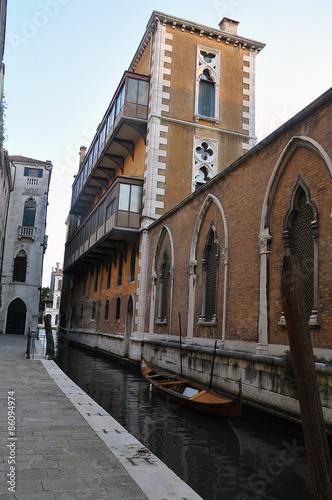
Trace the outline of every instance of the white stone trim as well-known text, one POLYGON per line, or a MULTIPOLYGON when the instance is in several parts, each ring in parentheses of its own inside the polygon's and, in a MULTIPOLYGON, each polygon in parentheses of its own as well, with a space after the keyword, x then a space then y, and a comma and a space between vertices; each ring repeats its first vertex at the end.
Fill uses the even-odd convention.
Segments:
POLYGON ((157 196, 164 196, 165 192, 163 188, 158 187, 158 183, 165 183, 165 175, 161 175, 160 171, 166 171, 166 163, 161 161, 160 158, 167 158, 167 151, 161 147, 165 147, 168 142, 167 137, 161 136, 168 133, 168 127, 162 124, 163 113, 169 113, 169 105, 164 102, 170 99, 170 93, 164 91, 164 87, 170 87, 170 81, 164 77, 171 75, 171 70, 165 67, 165 63, 172 64, 172 59, 169 55, 165 55, 165 51, 172 52, 172 46, 167 42, 173 39, 173 35, 166 32, 166 27, 159 23, 154 37, 151 72, 150 93, 151 97, 147 129, 147 141, 144 178, 145 180, 143 202, 143 215, 152 219, 157 219, 160 215, 156 213, 157 209, 164 209, 164 201, 157 200, 157 196))
POLYGON ((196 181, 195 179, 199 173, 200 169, 203 167, 205 167, 209 175, 209 179, 215 176, 218 172, 218 157, 219 141, 217 140, 201 136, 196 136, 196 134, 193 138, 192 166, 192 192, 195 191, 196 185, 196 181), (213 155, 208 159, 210 160, 205 161, 196 153, 196 148, 200 146, 203 142, 206 143, 213 152, 213 155))
POLYGON ((243 89, 243 96, 248 96, 249 100, 243 100, 243 106, 249 108, 249 111, 243 111, 242 115, 244 119, 248 120, 250 122, 242 124, 242 129, 248 131, 250 137, 248 137, 249 143, 243 142, 242 145, 242 149, 249 150, 256 144, 257 140, 255 133, 255 60, 256 54, 253 52, 249 52, 249 55, 243 55, 243 62, 249 62, 249 66, 243 66, 243 72, 247 73, 250 77, 243 77, 243 84, 249 85, 249 89, 243 89))
POLYGON ((201 118, 206 120, 207 119, 215 121, 217 126, 219 123, 219 112, 220 100, 219 96, 220 92, 220 51, 212 48, 201 45, 196 45, 196 72, 195 95, 195 106, 194 111, 195 121, 197 121, 201 118), (199 88, 200 76, 206 68, 209 70, 215 82, 215 115, 213 118, 209 118, 199 115, 198 110, 199 88), (209 63, 205 62, 201 55, 201 51, 205 51, 209 53, 216 54, 216 61, 209 63))

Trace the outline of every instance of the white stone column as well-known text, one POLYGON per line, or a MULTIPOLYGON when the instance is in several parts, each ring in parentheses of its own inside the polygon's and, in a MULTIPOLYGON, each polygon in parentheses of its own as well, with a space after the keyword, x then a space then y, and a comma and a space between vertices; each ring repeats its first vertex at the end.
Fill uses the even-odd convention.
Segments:
POLYGON ((189 262, 190 273, 189 278, 189 290, 188 313, 187 332, 186 343, 189 344, 193 343, 194 319, 195 301, 196 279, 196 273, 197 261, 192 261, 194 262, 189 262))
POLYGON ((259 340, 256 349, 257 354, 268 354, 268 279, 268 268, 270 251, 269 248, 272 238, 267 229, 265 232, 260 234, 259 238, 260 252, 260 292, 259 315, 259 340))

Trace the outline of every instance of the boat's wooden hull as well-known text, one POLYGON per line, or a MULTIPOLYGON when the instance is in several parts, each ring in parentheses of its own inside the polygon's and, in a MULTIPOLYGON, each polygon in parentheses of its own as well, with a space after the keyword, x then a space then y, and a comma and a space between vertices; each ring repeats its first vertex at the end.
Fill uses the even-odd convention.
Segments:
POLYGON ((159 372, 150 368, 143 356, 141 363, 141 369, 144 376, 152 385, 157 392, 168 398, 171 402, 205 414, 223 418, 235 418, 239 416, 241 411, 241 396, 240 391, 238 396, 234 400, 207 389, 194 382, 188 381, 176 375, 159 372))

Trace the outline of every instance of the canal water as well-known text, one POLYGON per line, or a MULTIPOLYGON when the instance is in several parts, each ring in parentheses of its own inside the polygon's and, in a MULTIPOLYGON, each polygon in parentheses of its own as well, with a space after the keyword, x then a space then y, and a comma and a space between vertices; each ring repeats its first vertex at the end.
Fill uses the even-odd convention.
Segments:
POLYGON ((124 427, 167 465, 205 500, 311 500, 315 498, 305 453, 303 439, 298 428, 287 429, 272 418, 244 406, 240 418, 232 420, 222 420, 200 415, 168 402, 149 390, 149 385, 142 376, 138 368, 76 347, 70 346, 57 350, 56 362, 66 374, 124 427))

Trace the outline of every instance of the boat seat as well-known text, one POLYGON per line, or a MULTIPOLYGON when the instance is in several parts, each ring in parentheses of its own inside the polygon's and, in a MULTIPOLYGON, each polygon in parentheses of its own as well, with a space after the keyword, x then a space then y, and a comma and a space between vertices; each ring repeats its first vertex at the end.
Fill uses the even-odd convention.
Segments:
POLYGON ((166 385, 181 384, 181 385, 185 383, 187 383, 189 382, 185 380, 181 381, 171 380, 173 381, 168 381, 156 382, 156 385, 166 385))
POLYGON ((190 398, 193 401, 197 399, 206 393, 206 392, 207 391, 203 390, 198 392, 190 398))

